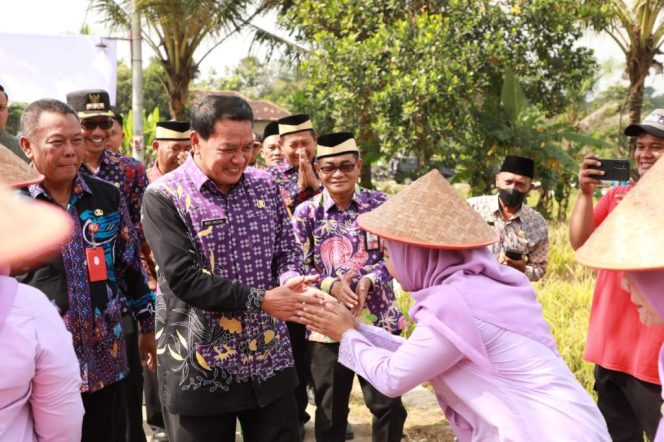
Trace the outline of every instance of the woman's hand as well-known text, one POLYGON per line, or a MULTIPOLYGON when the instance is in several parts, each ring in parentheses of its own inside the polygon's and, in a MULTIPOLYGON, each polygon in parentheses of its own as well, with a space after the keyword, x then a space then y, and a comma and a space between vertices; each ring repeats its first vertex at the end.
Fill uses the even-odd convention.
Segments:
POLYGON ((302 322, 306 325, 308 329, 325 335, 336 341, 340 341, 343 335, 347 330, 358 327, 358 323, 348 309, 342 304, 338 302, 324 302, 320 305, 307 304, 299 314, 303 320, 302 322))

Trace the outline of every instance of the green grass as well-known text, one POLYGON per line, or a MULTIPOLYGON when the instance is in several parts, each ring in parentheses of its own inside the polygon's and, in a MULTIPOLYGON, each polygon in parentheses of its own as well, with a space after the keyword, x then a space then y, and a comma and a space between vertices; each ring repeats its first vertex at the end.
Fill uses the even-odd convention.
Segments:
MULTIPOLYGON (((533 284, 543 308, 544 317, 549 324, 561 355, 582 386, 594 396, 593 386, 593 365, 583 360, 583 350, 587 331, 589 314, 594 284, 594 272, 583 267, 576 262, 567 238, 567 224, 558 223, 549 225, 550 238, 549 264, 545 278, 533 284)), ((397 289, 397 302, 401 310, 406 315, 413 301, 407 293, 397 289)), ((409 324, 403 335, 408 337, 415 326, 409 319, 409 324)))

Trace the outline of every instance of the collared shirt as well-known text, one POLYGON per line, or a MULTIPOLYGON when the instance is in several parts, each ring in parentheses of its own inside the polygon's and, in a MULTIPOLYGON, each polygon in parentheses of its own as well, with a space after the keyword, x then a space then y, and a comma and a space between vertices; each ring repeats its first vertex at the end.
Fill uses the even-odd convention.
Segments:
MULTIPOLYGON (((361 320, 394 333, 404 327, 405 321, 396 303, 391 278, 385 266, 384 257, 376 238, 360 229, 356 222, 359 215, 373 210, 387 200, 387 195, 381 192, 361 188, 357 185, 352 199, 346 210, 340 210, 327 190, 298 206, 295 211, 292 222, 296 237, 303 248, 305 270, 307 274, 320 276, 319 287, 329 293, 332 283, 347 272, 354 271, 356 275, 350 286, 354 291, 361 277, 368 277, 372 282, 372 291, 368 294, 364 308, 360 314, 361 320)), ((308 340, 323 342, 334 342, 320 333, 308 333, 308 340)))
POLYGON ((523 252, 527 260, 525 271, 526 276, 532 281, 536 281, 542 278, 546 272, 548 261, 548 228, 545 220, 537 211, 524 205, 508 220, 504 220, 500 209, 497 195, 486 195, 468 199, 468 202, 500 236, 500 240, 490 246, 493 254, 497 257, 508 249, 514 249, 523 252))
POLYGON ((109 150, 104 150, 98 170, 93 172, 84 164, 81 165, 81 171, 87 174, 106 181, 112 184, 119 189, 121 194, 125 200, 126 207, 128 208, 130 218, 137 231, 138 237, 141 242, 145 241, 141 223, 141 206, 144 193, 148 183, 147 177, 143 165, 137 160, 109 150))
POLYGON ((80 440, 84 410, 80 390, 81 381, 78 361, 72 345, 72 338, 55 309, 43 293, 31 287, 18 283, 14 279, 0 274, 0 341, 2 345, 2 356, 0 360, 0 422, 0 440, 15 442, 32 442, 39 440, 58 442, 80 440))
MULTIPOLYGON (((71 197, 67 209, 74 226, 72 236, 61 248, 61 254, 44 264, 17 276, 19 281, 42 290, 58 309, 68 330, 72 333, 74 346, 79 362, 83 382, 81 392, 94 392, 124 378, 128 371, 125 341, 121 321, 123 305, 127 302, 143 333, 154 332, 154 304, 153 295, 147 285, 139 254, 139 244, 123 200, 116 188, 104 181, 78 174, 75 179, 71 197), (91 283, 88 272, 87 255, 93 249, 102 249, 106 268, 107 279, 91 283)), ((43 200, 56 204, 44 188, 39 183, 28 187, 27 191, 32 198, 43 200)))
POLYGON ((286 324, 261 310, 264 292, 301 273, 302 253, 296 242, 289 219, 276 185, 269 175, 262 173, 245 173, 226 195, 200 170, 190 155, 184 164, 148 187, 143 204, 143 224, 158 267, 159 292, 157 296, 158 376, 162 403, 172 413, 192 415, 208 415, 251 409, 266 405, 286 394, 291 394, 297 382, 286 324))
POLYGON ((291 166, 288 162, 285 161, 277 165, 269 167, 266 169, 272 176, 278 185, 282 199, 287 208, 290 215, 294 213, 296 207, 301 203, 320 193, 323 189, 322 185, 316 190, 310 188, 300 191, 298 183, 299 175, 299 168, 291 166))
POLYGON ((156 160, 153 165, 150 167, 146 169, 146 175, 149 183, 151 183, 162 177, 163 175, 159 169, 156 160))

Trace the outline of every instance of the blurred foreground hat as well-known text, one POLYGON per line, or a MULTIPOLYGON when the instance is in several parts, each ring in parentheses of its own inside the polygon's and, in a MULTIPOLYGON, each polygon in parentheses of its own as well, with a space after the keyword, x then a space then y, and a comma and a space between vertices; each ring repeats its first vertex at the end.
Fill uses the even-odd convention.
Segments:
POLYGON ((360 154, 352 133, 346 132, 341 132, 339 133, 334 133, 321 136, 318 138, 316 156, 319 159, 349 153, 355 153, 360 154))
POLYGON ((582 264, 591 268, 615 270, 646 270, 664 267, 664 232, 661 223, 664 218, 664 200, 661 195, 664 184, 664 161, 657 161, 617 206, 595 230, 582 247, 576 251, 576 259, 582 264))
POLYGON ((624 129, 624 134, 628 136, 638 136, 645 132, 657 137, 664 138, 664 109, 656 109, 648 115, 640 124, 635 123, 628 126, 624 129))
POLYGON ((532 179, 534 175, 534 164, 533 160, 525 157, 515 156, 506 156, 500 168, 500 172, 508 172, 519 175, 526 176, 532 179))
POLYGON ((156 122, 155 140, 174 141, 189 140, 191 132, 190 127, 190 123, 187 121, 179 121, 173 120, 169 121, 156 122))
POLYGON ((292 115, 278 120, 279 132, 280 136, 309 130, 313 131, 313 127, 309 115, 305 114, 299 114, 295 115, 292 115))
POLYGON ((494 231, 468 203, 459 195, 437 170, 433 170, 412 183, 373 211, 360 215, 357 224, 363 229, 384 238, 411 245, 435 249, 461 249, 478 248, 496 242, 499 238, 494 231))
POLYGON ((263 133, 263 140, 264 140, 269 137, 275 135, 279 135, 279 125, 277 121, 270 121, 266 126, 263 133))
POLYGON ((13 263, 22 262, 57 253, 59 244, 67 239, 72 229, 72 224, 67 212, 53 204, 35 201, 16 192, 12 192, 1 186, 0 191, 0 266, 5 266, 13 263))
POLYGON ((18 188, 37 183, 42 181, 44 177, 15 154, 8 148, 0 143, 0 185, 18 188))
POLYGON ((99 116, 113 117, 114 113, 111 109, 109 94, 105 90, 99 89, 94 89, 92 90, 81 90, 68 93, 66 97, 67 104, 69 104, 77 113, 79 118, 84 119, 99 116))

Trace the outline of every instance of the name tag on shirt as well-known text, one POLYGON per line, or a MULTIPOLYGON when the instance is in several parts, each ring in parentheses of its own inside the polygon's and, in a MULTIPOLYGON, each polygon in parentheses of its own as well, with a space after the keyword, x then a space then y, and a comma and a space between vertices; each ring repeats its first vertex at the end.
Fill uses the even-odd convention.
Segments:
POLYGON ((107 280, 107 270, 103 247, 86 248, 86 259, 88 264, 89 278, 90 282, 95 282, 107 280))
POLYGON ((365 247, 366 251, 380 251, 381 249, 380 238, 376 235, 372 233, 368 232, 365 232, 365 247))
POLYGON ((210 219, 204 220, 202 221, 202 225, 205 227, 214 226, 224 224, 227 222, 227 218, 218 218, 214 219, 210 219))

